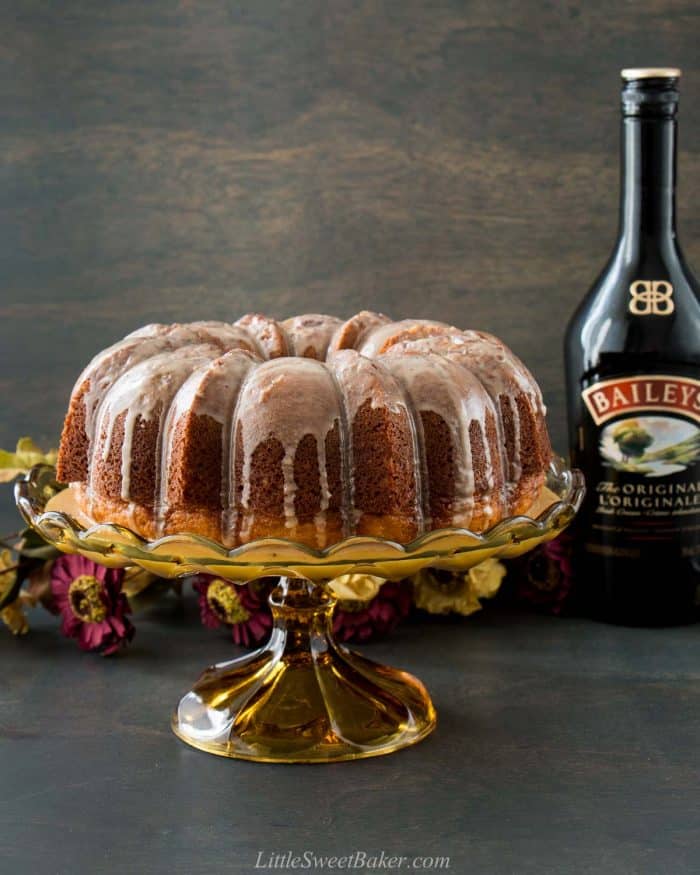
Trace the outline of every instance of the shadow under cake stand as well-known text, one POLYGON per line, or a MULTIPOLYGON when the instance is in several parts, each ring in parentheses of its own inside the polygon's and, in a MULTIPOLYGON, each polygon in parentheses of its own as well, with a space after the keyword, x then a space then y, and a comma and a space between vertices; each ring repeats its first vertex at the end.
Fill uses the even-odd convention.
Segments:
POLYGON ((332 632, 333 595, 327 584, 338 575, 366 572, 384 579, 402 579, 428 567, 462 572, 490 557, 513 558, 556 536, 570 523, 581 504, 584 490, 582 474, 555 460, 550 467, 543 492, 527 514, 506 519, 481 535, 462 529, 444 529, 428 533, 408 545, 362 536, 351 537, 321 551, 283 539, 262 539, 231 550, 208 539, 190 534, 171 535, 149 542, 121 525, 95 524, 80 513, 71 489, 57 484, 52 466, 36 466, 16 487, 16 503, 25 520, 49 542, 65 553, 77 553, 109 567, 138 566, 161 577, 172 578, 202 572, 241 583, 267 576, 281 577, 270 598, 274 629, 267 644, 251 654, 208 667, 175 709, 171 725, 178 738, 195 747, 216 755, 268 762, 329 762, 387 754, 424 739, 436 726, 436 711, 423 684, 409 673, 375 663, 335 642, 332 632))

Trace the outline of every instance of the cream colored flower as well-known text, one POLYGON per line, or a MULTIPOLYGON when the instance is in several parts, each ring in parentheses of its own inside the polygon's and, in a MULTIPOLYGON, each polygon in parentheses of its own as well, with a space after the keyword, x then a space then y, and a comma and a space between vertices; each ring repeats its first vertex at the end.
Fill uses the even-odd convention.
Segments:
POLYGON ((420 572, 414 579, 414 600, 417 607, 434 614, 458 613, 467 616, 481 609, 480 599, 492 597, 497 593, 506 572, 505 567, 497 559, 488 559, 471 569, 467 573, 455 574, 426 570, 420 572))
POLYGON ((368 602, 376 596, 385 579, 367 574, 346 574, 333 579, 328 585, 334 596, 344 602, 368 602))
POLYGON ((506 574, 506 568, 498 559, 490 558, 468 570, 468 575, 475 594, 479 599, 490 598, 496 595, 500 588, 502 581, 506 574))
POLYGON ((42 463, 51 465, 55 464, 57 456, 57 450, 52 450, 47 453, 43 453, 30 437, 24 437, 19 439, 14 453, 0 449, 0 483, 9 482, 17 476, 27 473, 34 465, 42 463))

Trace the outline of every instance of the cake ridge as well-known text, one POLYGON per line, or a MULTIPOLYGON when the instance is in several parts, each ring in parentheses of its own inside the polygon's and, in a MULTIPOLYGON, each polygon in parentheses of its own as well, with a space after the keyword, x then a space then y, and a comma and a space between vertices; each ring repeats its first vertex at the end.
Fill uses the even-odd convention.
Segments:
POLYGON ((245 416, 239 415, 234 426, 237 431, 240 427, 243 452, 243 490, 241 495, 242 511, 247 520, 240 536, 247 540, 254 525, 255 511, 251 508, 253 455, 262 441, 277 441, 282 449, 281 465, 284 524, 286 529, 295 529, 298 523, 297 498, 298 488, 294 470, 296 449, 305 437, 310 436, 315 440, 316 465, 320 484, 320 514, 327 510, 330 498, 328 479, 325 439, 339 418, 338 401, 334 394, 331 399, 322 389, 331 385, 330 374, 324 363, 307 357, 283 357, 266 361, 253 370, 241 395, 240 408, 245 407, 245 416), (291 378, 296 381, 295 391, 305 397, 315 398, 317 403, 308 406, 301 415, 289 390, 291 378))
MULTIPOLYGON (((430 494, 430 484, 435 481, 428 458, 425 421, 433 414, 445 422, 450 433, 452 450, 449 455, 449 464, 454 490, 449 499, 442 497, 449 505, 452 517, 467 525, 473 516, 475 484, 473 459, 469 458, 472 446, 468 436, 472 421, 484 428, 487 400, 481 386, 474 377, 454 363, 432 352, 428 352, 407 356, 392 354, 393 346, 381 358, 404 386, 418 415, 415 420, 423 423, 421 451, 426 460, 427 472, 427 497, 430 507, 430 522, 433 527, 436 515, 440 515, 436 496, 430 494)), ((485 460, 487 467, 487 479, 493 480, 494 473, 490 458, 485 460)))
POLYGON ((355 502, 353 475, 353 452, 352 437, 347 407, 347 400, 342 388, 336 370, 328 368, 332 384, 335 388, 341 426, 339 434, 340 462, 340 468, 342 499, 340 508, 343 537, 348 537, 354 533, 354 524, 351 518, 351 511, 355 502))
MULTIPOLYGON (((405 389, 382 360, 367 358, 354 349, 347 348, 333 352, 330 361, 335 379, 340 388, 348 423, 347 440, 353 451, 348 455, 351 502, 348 506, 352 515, 354 532, 368 510, 360 494, 366 489, 358 488, 357 479, 364 476, 364 468, 367 464, 367 447, 362 451, 353 444, 354 423, 364 414, 365 419, 376 412, 383 412, 401 422, 409 433, 413 474, 408 485, 408 496, 394 508, 399 519, 405 510, 414 518, 413 537, 425 529, 425 512, 422 493, 422 478, 418 472, 422 463, 422 455, 410 398, 405 389), (366 404, 370 404, 371 412, 363 411, 366 404), (373 391, 368 390, 368 383, 372 384, 373 391), (411 486, 415 493, 411 497, 411 486)), ((390 482, 381 484, 389 492, 397 492, 395 485, 390 482)), ((365 427, 373 427, 370 423, 365 422, 365 427)))
POLYGON ((221 438, 220 445, 221 462, 218 467, 219 493, 219 504, 222 508, 226 506, 223 493, 227 460, 226 449, 229 443, 223 438, 228 432, 239 390, 231 397, 222 391, 216 405, 208 396, 223 381, 222 390, 229 389, 226 381, 241 384, 258 358, 245 349, 232 349, 196 368, 184 382, 174 396, 167 412, 163 418, 161 436, 159 481, 156 494, 158 498, 156 509, 158 534, 164 534, 170 510, 177 512, 179 508, 174 506, 172 482, 168 476, 177 450, 176 441, 184 421, 190 414, 209 421, 208 427, 219 430, 221 438))
MULTIPOLYGON (((159 434, 165 404, 170 390, 176 391, 180 384, 177 380, 185 381, 190 374, 189 366, 205 362, 207 353, 216 348, 206 345, 193 345, 184 348, 175 361, 167 352, 150 357, 124 372, 113 385, 112 390, 105 394, 95 414, 95 432, 101 445, 101 462, 105 461, 112 450, 115 427, 121 416, 125 415, 124 424, 124 442, 121 449, 121 497, 127 501, 130 494, 133 435, 138 422, 149 420, 160 405, 160 412, 156 416, 159 422, 158 429, 159 434), (165 379, 159 383, 163 391, 159 397, 144 393, 134 392, 135 385, 139 379, 157 378, 162 373, 165 379), (173 389, 173 382, 178 387, 173 389)), ((97 468, 92 464, 89 470, 89 486, 94 489, 93 478, 101 473, 99 463, 97 468)))

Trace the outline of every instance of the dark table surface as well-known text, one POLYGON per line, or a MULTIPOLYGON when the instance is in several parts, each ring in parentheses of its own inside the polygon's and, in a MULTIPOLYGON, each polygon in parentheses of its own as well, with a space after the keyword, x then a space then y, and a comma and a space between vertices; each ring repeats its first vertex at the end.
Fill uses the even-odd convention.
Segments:
POLYGON ((439 728, 426 742, 393 756, 328 766, 273 766, 221 759, 188 748, 171 734, 168 723, 171 707, 207 662, 228 658, 237 650, 224 635, 198 626, 194 599, 169 596, 137 620, 138 634, 128 654, 111 660, 83 654, 60 636, 55 618, 34 611, 30 635, 21 640, 0 634, 0 856, 2 872, 255 873, 258 854, 310 851, 318 855, 360 851, 422 857, 449 856, 450 871, 462 873, 697 872, 700 847, 699 727, 700 699, 700 629, 694 627, 652 631, 608 627, 584 621, 487 611, 468 620, 404 625, 390 640, 365 648, 372 657, 413 670, 428 684, 439 712, 439 728))

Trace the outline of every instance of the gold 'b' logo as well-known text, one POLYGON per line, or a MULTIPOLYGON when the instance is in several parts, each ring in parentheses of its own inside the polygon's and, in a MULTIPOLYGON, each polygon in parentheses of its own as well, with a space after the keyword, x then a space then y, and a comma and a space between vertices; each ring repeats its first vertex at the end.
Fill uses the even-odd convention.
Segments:
POLYGON ((675 306, 672 298, 673 292, 673 287, 671 283, 666 281, 643 281, 639 280, 633 282, 629 289, 630 295, 629 310, 632 314, 641 316, 650 315, 668 316, 674 312, 675 306))

